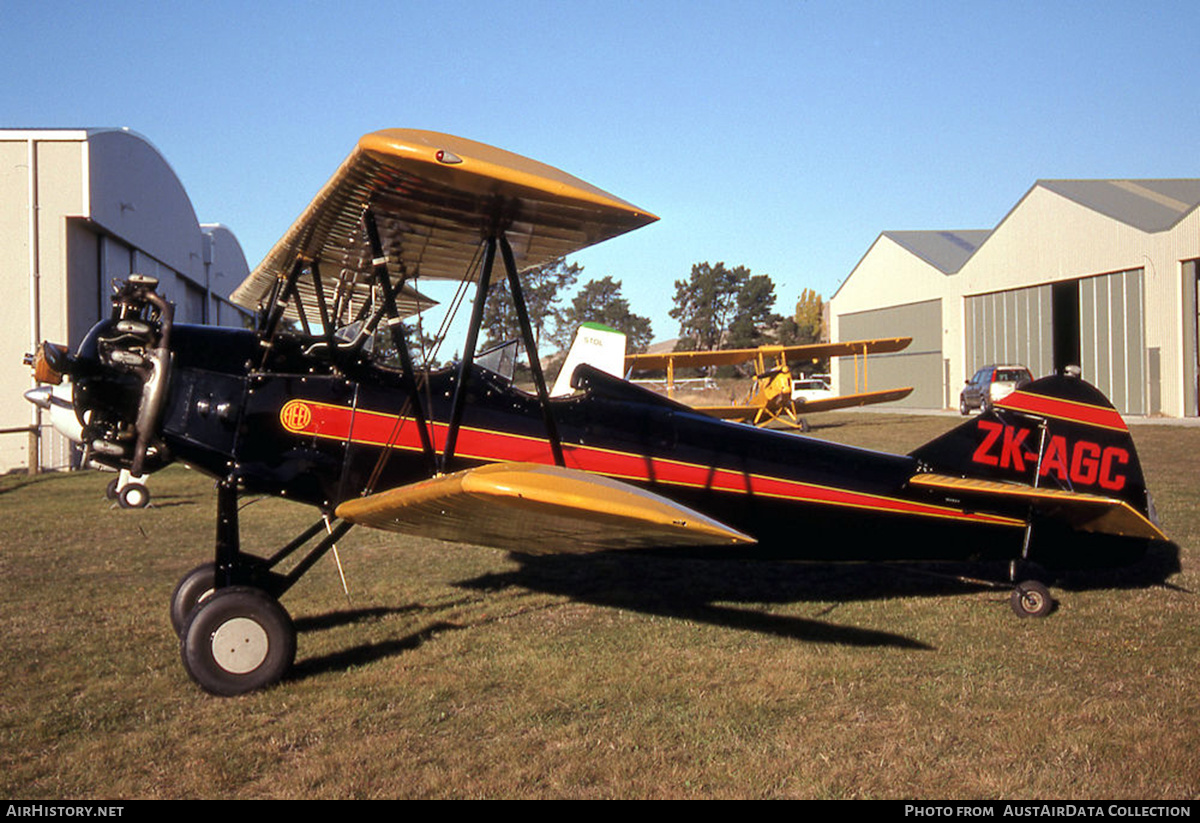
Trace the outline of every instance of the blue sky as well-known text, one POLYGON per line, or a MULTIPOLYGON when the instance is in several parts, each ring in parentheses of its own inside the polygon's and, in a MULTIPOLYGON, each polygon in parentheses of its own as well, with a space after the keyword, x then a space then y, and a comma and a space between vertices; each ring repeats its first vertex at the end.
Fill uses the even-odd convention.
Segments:
POLYGON ((806 286, 829 298, 881 231, 885 230, 991 228, 1039 178, 1199 177, 1200 95, 1194 60, 1200 3, 1070 2, 510 2, 166 3, 5 1, 0 19, 0 127, 126 126, 144 135, 163 153, 187 188, 200 220, 225 222, 237 234, 253 267, 365 132, 393 126, 452 132, 546 161, 659 215, 661 222, 578 255, 587 279, 610 275, 621 281, 635 311, 651 317, 657 339, 677 335, 669 316, 675 280, 687 277, 694 262, 721 261, 772 276, 783 314, 806 286))

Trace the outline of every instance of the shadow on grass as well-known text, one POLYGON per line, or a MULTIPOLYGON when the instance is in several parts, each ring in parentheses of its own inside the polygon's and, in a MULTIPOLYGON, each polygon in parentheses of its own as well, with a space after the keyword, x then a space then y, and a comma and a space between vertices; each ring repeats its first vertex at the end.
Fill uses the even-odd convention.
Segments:
POLYGON ((1064 574, 1058 584, 1067 591, 1079 591, 1099 589, 1125 590, 1163 586, 1182 591, 1188 591, 1168 582, 1169 578, 1182 570, 1179 546, 1174 543, 1156 543, 1151 545, 1142 561, 1131 566, 1072 571, 1064 574))
POLYGON ((931 651, 927 643, 894 633, 834 624, 818 619, 773 614, 729 604, 752 604, 808 602, 826 604, 858 599, 875 599, 920 593, 940 595, 980 590, 980 586, 950 579, 919 579, 898 586, 896 568, 876 565, 802 564, 767 561, 719 560, 640 552, 616 552, 583 555, 513 556, 522 566, 516 571, 461 581, 458 585, 485 591, 514 586, 566 596, 578 601, 805 641, 852 646, 884 646, 931 651))
MULTIPOLYGON (((534 556, 512 554, 521 567, 513 572, 486 575, 458 582, 459 587, 484 592, 516 587, 568 597, 576 601, 809 642, 861 647, 885 647, 927 651, 935 648, 922 641, 896 633, 835 624, 818 618, 829 615, 838 603, 904 597, 944 597, 990 590, 996 586, 961 578, 1003 581, 1007 573, 1004 564, 845 564, 711 559, 647 552, 616 552, 595 554, 534 556), (823 607, 815 618, 770 614, 753 606, 809 602, 823 607)), ((355 646, 338 652, 298 662, 291 676, 297 678, 349 668, 412 650, 438 633, 468 627, 464 623, 437 621, 403 638, 355 646)), ((1179 570, 1178 548, 1162 545, 1151 552, 1143 563, 1115 571, 1075 572, 1061 582, 1068 591, 1092 588, 1139 588, 1166 584, 1166 578, 1179 570)), ((296 620, 299 632, 317 631, 393 615, 427 611, 427 605, 414 604, 400 607, 338 611, 296 620)))
MULTIPOLYGON (((383 642, 359 645, 331 654, 307 658, 296 663, 289 674, 287 679, 301 679, 320 674, 336 671, 343 671, 349 668, 400 654, 415 649, 435 635, 447 631, 464 628, 464 626, 448 622, 436 622, 418 631, 404 637, 383 642)), ((373 609, 366 612, 390 612, 394 610, 373 609)))

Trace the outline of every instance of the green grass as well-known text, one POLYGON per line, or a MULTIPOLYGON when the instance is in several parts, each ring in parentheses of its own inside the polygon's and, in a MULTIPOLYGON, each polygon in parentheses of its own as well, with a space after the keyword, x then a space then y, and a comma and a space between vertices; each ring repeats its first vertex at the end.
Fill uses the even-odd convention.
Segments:
MULTIPOLYGON (((1153 426, 1133 430, 1166 529, 1179 543, 1183 569, 1163 586, 1054 590, 1061 608, 1045 621, 1019 621, 1010 613, 1006 593, 879 567, 733 563, 644 556, 524 558, 493 550, 355 529, 339 546, 352 595, 348 603, 331 559, 322 560, 283 600, 300 629, 297 666, 290 679, 270 690, 234 699, 208 697, 187 680, 168 621, 167 601, 178 577, 211 554, 215 497, 211 480, 175 467, 153 478, 154 508, 134 512, 111 509, 102 494, 107 476, 96 473, 0 481, 0 504, 9 528, 0 557, 0 777, 5 798, 352 797, 1195 798, 1200 795, 1200 724, 1197 713, 1200 517, 1192 454, 1200 448, 1200 429, 1153 426)), ((816 436, 906 452, 958 421, 890 414, 845 414, 820 417, 816 436)), ((241 513, 245 545, 263 554, 311 520, 309 510, 267 499, 241 513)))

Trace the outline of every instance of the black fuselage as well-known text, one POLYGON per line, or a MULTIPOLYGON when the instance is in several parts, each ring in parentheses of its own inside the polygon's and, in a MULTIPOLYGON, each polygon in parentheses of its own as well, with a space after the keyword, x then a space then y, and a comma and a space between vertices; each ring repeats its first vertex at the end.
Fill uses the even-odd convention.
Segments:
MULTIPOLYGON (((162 419, 162 436, 169 455, 219 478, 234 477, 246 493, 279 495, 332 511, 341 500, 422 480, 435 471, 452 471, 492 461, 554 462, 536 396, 516 388, 509 380, 477 366, 470 369, 464 415, 452 466, 439 463, 459 374, 452 367, 427 374, 418 398, 432 432, 432 450, 424 449, 401 373, 362 356, 343 361, 311 356, 312 338, 277 336, 272 350, 264 350, 254 332, 176 325, 172 375, 162 419)), ((1020 549, 1024 524, 1018 506, 971 512, 941 496, 906 486, 918 466, 914 457, 876 452, 710 418, 649 391, 585 366, 576 373, 577 394, 551 401, 567 465, 639 484, 756 537, 760 544, 742 554, 788 558, 847 560, 969 559, 1011 556, 1020 549)))

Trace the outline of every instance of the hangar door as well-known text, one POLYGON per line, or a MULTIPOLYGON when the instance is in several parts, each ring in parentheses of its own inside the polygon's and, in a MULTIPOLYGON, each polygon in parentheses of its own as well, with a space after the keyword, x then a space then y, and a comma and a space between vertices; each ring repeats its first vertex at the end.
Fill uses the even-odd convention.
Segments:
MULTIPOLYGON (((966 347, 965 373, 959 376, 960 381, 968 379, 980 368, 994 364, 1023 365, 1037 378, 1054 372, 1053 320, 1055 301, 1055 286, 1048 284, 1037 287, 966 297, 964 316, 966 347)), ((1060 311, 1064 302, 1059 296, 1060 311)))
MULTIPOLYGON (((868 388, 872 390, 910 386, 915 390, 897 405, 919 408, 944 408, 947 402, 942 362, 942 320, 941 299, 936 299, 907 305, 840 315, 838 336, 841 341, 888 337, 912 337, 913 341, 906 350, 893 354, 869 355, 867 367, 868 388)), ((852 357, 838 358, 840 390, 847 394, 855 384, 855 365, 852 357)))
POLYGON ((967 297, 965 307, 968 378, 975 369, 993 363, 1024 364, 1037 376, 1049 375, 1069 364, 1080 365, 1083 378, 1103 391, 1122 414, 1147 414, 1148 372, 1146 364, 1143 269, 1136 269, 1029 288, 967 297))

